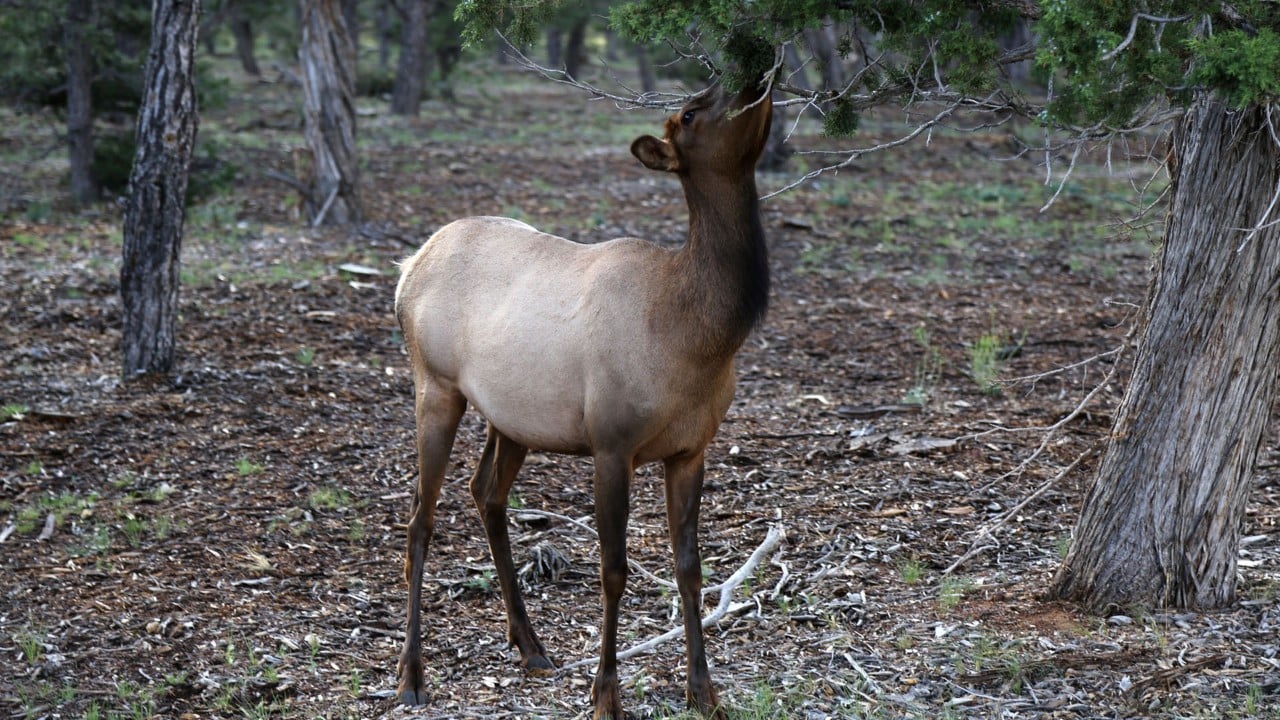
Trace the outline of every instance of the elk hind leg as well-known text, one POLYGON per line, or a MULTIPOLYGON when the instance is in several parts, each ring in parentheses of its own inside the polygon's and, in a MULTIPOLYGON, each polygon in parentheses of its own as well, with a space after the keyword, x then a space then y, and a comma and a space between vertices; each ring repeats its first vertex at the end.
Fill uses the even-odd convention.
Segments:
POLYGON ((484 526, 496 570, 508 620, 508 640, 520 651, 522 667, 534 675, 549 674, 555 667, 547 657, 546 650, 532 628, 518 583, 512 558, 506 516, 509 494, 515 479, 527 453, 527 448, 512 440, 489 424, 484 452, 471 482, 471 493, 484 526))

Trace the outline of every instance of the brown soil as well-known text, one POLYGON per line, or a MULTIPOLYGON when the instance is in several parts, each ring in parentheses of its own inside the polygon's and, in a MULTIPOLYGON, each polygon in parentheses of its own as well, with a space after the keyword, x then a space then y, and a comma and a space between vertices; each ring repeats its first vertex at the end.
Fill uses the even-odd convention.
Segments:
MULTIPOLYGON (((469 414, 458 442, 426 575, 424 654, 435 703, 407 711, 390 699, 404 616, 403 525, 413 481, 411 381, 391 307, 395 262, 445 220, 469 214, 521 212, 530 223, 584 242, 625 234, 679 243, 685 216, 677 185, 638 166, 620 138, 594 144, 614 122, 660 125, 547 85, 507 77, 415 119, 362 117, 366 197, 377 223, 360 229, 310 229, 297 220, 293 192, 257 172, 266 167, 292 173, 298 129, 266 108, 289 104, 290 87, 236 80, 237 103, 205 118, 202 132, 227 134, 241 180, 192 216, 184 252, 179 371, 168 381, 120 383, 117 211, 36 219, 15 209, 0 229, 0 404, 25 407, 0 426, 0 703, 11 717, 161 716, 170 717, 583 717, 588 705, 590 664, 543 678, 524 677, 506 644, 502 607, 465 481, 483 441, 482 419, 469 414), (380 270, 372 276, 338 269, 353 261, 380 270)), ((708 633, 714 678, 743 717, 1272 717, 1279 703, 1276 434, 1270 432, 1245 522, 1239 603, 1207 615, 1118 608, 1112 617, 1091 617, 1043 598, 1096 459, 1055 480, 1083 451, 1100 448, 1123 385, 1123 372, 1081 416, 1047 439, 1043 429, 1068 414, 1106 373, 1144 295, 1150 254, 1103 199, 1132 192, 1127 177, 1106 176, 1097 157, 1046 214, 1038 157, 1010 161, 1006 136, 940 134, 928 144, 868 157, 842 175, 765 202, 775 286, 769 317, 740 352, 738 397, 710 450, 701 541, 711 584, 731 575, 776 526, 785 538, 733 596, 745 606, 708 633), (970 375, 970 348, 993 330, 1003 348, 1000 392, 985 391, 970 375), (947 577, 941 572, 976 545, 983 548, 947 577), (1105 240, 1088 244, 1076 234, 1101 227, 1105 240)), ((563 666, 595 654, 599 607, 594 538, 573 523, 513 512, 513 542, 534 621, 554 660, 563 666)), ((515 504, 591 521, 589 462, 534 454, 523 469, 515 504)), ((628 708, 635 717, 661 716, 683 707, 683 641, 622 662, 628 708)), ((671 576, 658 471, 645 467, 634 482, 630 556, 652 574, 671 576)), ((635 572, 623 608, 622 646, 631 646, 678 624, 671 591, 635 572)), ((902 128, 899 116, 884 114, 856 141, 868 145, 902 128)), ((791 175, 762 175, 764 190, 781 186, 812 158, 798 157, 791 175)), ((811 149, 820 143, 801 132, 795 144, 811 149)))

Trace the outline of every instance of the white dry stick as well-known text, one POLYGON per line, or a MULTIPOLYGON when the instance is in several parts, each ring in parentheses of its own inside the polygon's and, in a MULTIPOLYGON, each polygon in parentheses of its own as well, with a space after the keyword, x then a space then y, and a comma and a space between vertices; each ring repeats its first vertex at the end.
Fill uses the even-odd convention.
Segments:
MULTIPOLYGON (((718 591, 720 596, 717 606, 711 613, 703 617, 701 625, 705 629, 719 622, 727 616, 755 606, 755 602, 732 604, 733 590, 741 585, 756 569, 764 558, 778 545, 785 533, 783 526, 776 525, 771 527, 766 537, 739 569, 723 582, 717 585, 704 589, 704 594, 718 591)), ((631 647, 617 653, 617 659, 621 660, 650 651, 659 645, 683 635, 683 626, 678 626, 667 632, 631 647)), ((559 668, 561 672, 598 662, 596 658, 580 659, 559 668)))
POLYGON ((1067 467, 1045 482, 1016 505, 1001 516, 984 527, 980 529, 977 536, 970 545, 970 549, 943 571, 942 575, 947 576, 974 556, 995 546, 989 545, 979 545, 983 540, 990 538, 993 532, 1001 527, 1025 508, 1028 504, 1062 479, 1076 468, 1087 457, 1092 454, 1092 450, 1087 450, 1081 454, 1067 467))

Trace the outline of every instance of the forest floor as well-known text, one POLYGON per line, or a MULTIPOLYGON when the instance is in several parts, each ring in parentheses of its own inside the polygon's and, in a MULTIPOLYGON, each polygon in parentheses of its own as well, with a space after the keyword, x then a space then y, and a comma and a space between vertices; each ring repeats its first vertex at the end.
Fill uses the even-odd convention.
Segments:
MULTIPOLYGON (((231 75, 227 103, 201 118, 203 172, 223 179, 190 209, 184 245, 178 371, 166 382, 120 382, 120 212, 113 202, 79 214, 63 209, 62 158, 53 117, 2 111, 0 256, 0 712, 6 717, 585 718, 599 625, 597 547, 587 528, 542 513, 593 521, 589 460, 532 454, 513 493, 512 538, 532 617, 560 673, 526 678, 512 658, 491 562, 465 483, 483 442, 483 420, 469 413, 459 437, 426 570, 424 652, 433 704, 406 710, 391 698, 404 624, 404 526, 414 479, 412 382, 392 308, 397 263, 444 221, 471 214, 507 214, 583 243, 627 234, 678 245, 687 218, 677 182, 645 170, 626 152, 632 137, 660 130, 661 114, 624 110, 502 68, 460 78, 456 102, 430 101, 420 119, 389 116, 382 100, 360 100, 366 226, 312 229, 299 218, 297 193, 263 171, 295 172, 302 149, 295 87, 231 75)), ((769 316, 740 352, 738 395, 709 451, 701 535, 708 584, 730 577, 776 530, 778 542, 731 592, 734 611, 707 632, 713 676, 736 718, 962 718, 1280 717, 1280 452, 1274 427, 1267 435, 1244 523, 1238 603, 1214 614, 1122 608, 1100 617, 1045 599, 1125 383, 1125 363, 1115 361, 1145 294, 1160 217, 1128 222, 1163 183, 1147 148, 1132 146, 1083 156, 1052 206, 1041 212, 1071 158, 1055 156, 1048 185, 1043 154, 1014 158, 1023 128, 966 134, 943 131, 763 203, 775 286, 769 316), (1053 431, 1100 382, 1104 387, 1084 410, 1053 431)), ((634 482, 629 548, 636 565, 622 609, 620 645, 628 648, 678 625, 673 592, 651 576, 671 577, 660 478, 650 466, 634 482)), ((683 709, 683 640, 621 662, 627 708, 634 717, 670 717, 683 709)), ((869 117, 854 142, 868 146, 905 132, 900 110, 869 117)), ((759 174, 764 192, 784 186, 822 158, 802 154, 784 172, 759 174)), ((798 150, 834 147, 804 122, 791 141, 798 150)))

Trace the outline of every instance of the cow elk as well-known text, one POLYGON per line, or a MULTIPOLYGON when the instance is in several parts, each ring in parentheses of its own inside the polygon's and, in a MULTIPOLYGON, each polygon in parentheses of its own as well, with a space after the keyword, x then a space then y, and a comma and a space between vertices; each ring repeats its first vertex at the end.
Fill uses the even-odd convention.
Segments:
POLYGON ((438 500, 458 426, 468 402, 487 420, 487 441, 469 487, 486 531, 506 608, 509 638, 530 673, 548 673, 555 669, 529 621, 512 560, 505 511, 513 482, 529 449, 592 456, 603 606, 600 656, 592 690, 595 718, 623 719, 616 657, 619 605, 628 574, 625 544, 633 471, 643 463, 663 462, 667 516, 686 639, 688 703, 707 717, 724 718, 708 670, 701 626, 701 564, 697 533, 706 449, 730 405, 735 385, 734 355, 766 310, 769 276, 754 171, 769 133, 772 108, 767 87, 753 86, 731 94, 718 85, 695 97, 665 122, 665 139, 642 135, 630 149, 647 168, 675 173, 682 184, 690 215, 687 243, 673 250, 631 237, 585 245, 547 234, 515 219, 468 217, 441 228, 404 264, 396 293, 396 315, 403 331, 414 379, 419 480, 409 518, 406 574, 409 590, 406 635, 398 667, 400 701, 416 705, 427 701, 420 649, 421 580, 438 500))

